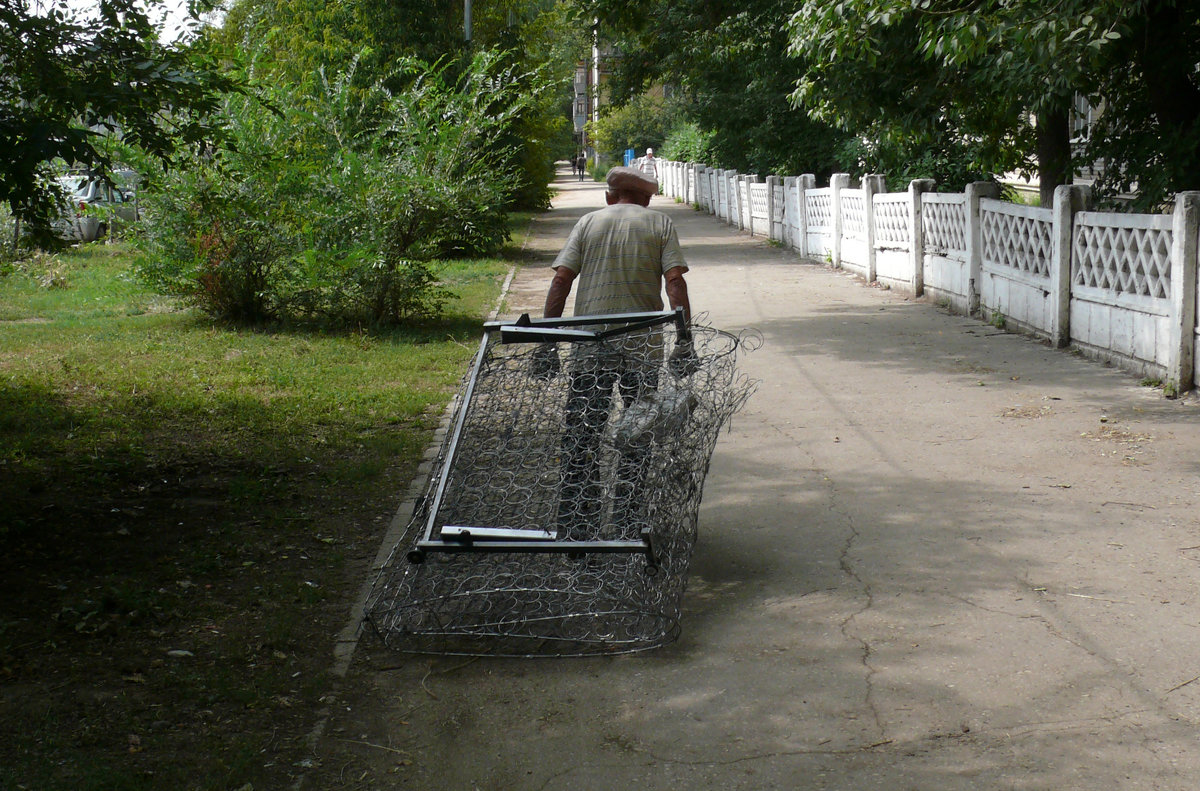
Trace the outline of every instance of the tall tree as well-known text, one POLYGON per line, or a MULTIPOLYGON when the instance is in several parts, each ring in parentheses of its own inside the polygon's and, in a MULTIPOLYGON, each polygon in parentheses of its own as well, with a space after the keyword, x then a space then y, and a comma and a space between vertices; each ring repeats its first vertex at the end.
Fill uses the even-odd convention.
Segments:
POLYGON ((797 75, 787 68, 785 27, 792 5, 776 0, 656 0, 647 3, 628 0, 579 0, 581 19, 599 19, 600 38, 615 45, 620 56, 614 60, 610 88, 616 101, 626 101, 655 83, 666 83, 679 91, 684 114, 704 131, 713 133, 712 146, 722 166, 761 173, 810 171, 827 174, 839 165, 847 135, 793 107, 788 101, 797 75))
POLYGON ((1079 157, 1104 158, 1108 167, 1099 187, 1110 194, 1138 182, 1142 203, 1155 204, 1196 176, 1200 98, 1195 65, 1200 61, 1200 8, 1180 0, 1060 0, 1052 4, 1036 0, 872 0, 843 4, 808 0, 793 17, 789 27, 792 51, 802 63, 795 99, 813 114, 872 137, 921 143, 937 131, 972 145, 982 167, 999 173, 1010 168, 1038 169, 1044 204, 1050 200, 1055 186, 1071 181, 1073 165, 1068 114, 1077 93, 1105 106, 1101 122, 1079 157))
POLYGON ((100 140, 113 134, 167 163, 179 149, 202 145, 218 133, 208 114, 217 106, 219 93, 235 87, 229 78, 218 73, 197 48, 163 43, 139 0, 100 0, 95 18, 82 18, 66 0, 54 0, 33 10, 26 0, 0 0, 0 200, 8 203, 16 217, 27 223, 36 237, 47 239, 57 210, 51 165, 55 160, 104 172, 113 164, 100 140))

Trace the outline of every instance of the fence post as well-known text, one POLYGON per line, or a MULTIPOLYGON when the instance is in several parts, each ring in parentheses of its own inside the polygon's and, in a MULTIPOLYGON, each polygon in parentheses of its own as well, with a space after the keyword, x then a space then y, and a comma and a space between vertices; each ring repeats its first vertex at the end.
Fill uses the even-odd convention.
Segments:
POLYGON ((1173 227, 1171 258, 1171 288, 1172 316, 1167 376, 1169 383, 1174 384, 1177 392, 1183 392, 1195 386, 1194 365, 1197 289, 1197 236, 1200 229, 1200 191, 1189 191, 1176 194, 1173 227))
POLYGON ((783 192, 784 200, 782 216, 781 241, 787 246, 795 248, 795 241, 792 236, 792 226, 791 221, 794 217, 792 204, 789 199, 789 195, 798 182, 797 177, 783 177, 783 192))
POLYGON ((745 180, 746 210, 744 219, 747 225, 747 229, 752 237, 755 233, 755 229, 754 210, 752 185, 760 182, 758 175, 748 175, 745 180))
POLYGON ((830 181, 831 195, 831 210, 833 225, 833 249, 831 253, 831 259, 834 267, 841 268, 842 227, 841 190, 847 188, 849 184, 849 175, 844 173, 836 173, 831 175, 830 181))
POLYGON ((974 182, 966 185, 966 246, 968 277, 967 297, 968 301, 968 313, 974 316, 980 309, 980 298, 982 282, 982 240, 980 220, 980 199, 985 197, 992 198, 1000 197, 999 186, 992 182, 974 182))
POLYGON ((742 227, 742 190, 739 189, 742 184, 742 176, 738 175, 737 170, 730 170, 730 205, 730 215, 725 219, 733 226, 737 226, 739 230, 742 227))
POLYGON ((1076 212, 1086 210, 1091 204, 1091 188, 1084 186, 1061 185, 1055 188, 1053 208, 1053 242, 1051 268, 1051 290, 1050 297, 1053 313, 1050 334, 1051 344, 1058 349, 1070 344, 1071 251, 1073 238, 1073 219, 1076 212))
POLYGON ((740 173, 737 177, 737 186, 736 190, 737 198, 737 226, 739 230, 746 230, 747 226, 746 208, 744 195, 748 194, 748 186, 743 193, 743 189, 749 182, 749 175, 740 173))
MULTIPOLYGON (((767 235, 768 240, 775 240, 775 224, 774 220, 776 203, 775 190, 780 181, 779 176, 771 175, 766 178, 767 192, 767 235)), ((783 237, 783 230, 781 225, 780 236, 783 237)))
POLYGON ((863 176, 862 187, 864 202, 864 232, 866 244, 867 262, 867 282, 873 282, 877 281, 873 196, 886 191, 885 177, 876 173, 863 176))
POLYGON ((937 184, 933 179, 917 179, 910 181, 908 190, 910 202, 909 223, 909 236, 911 244, 910 252, 913 270, 912 279, 910 283, 914 296, 922 296, 924 291, 924 243, 922 205, 922 195, 926 192, 932 192, 937 184))
POLYGON ((747 206, 749 194, 749 185, 751 177, 747 174, 740 174, 737 179, 738 212, 737 213, 737 227, 741 230, 750 230, 752 235, 752 226, 748 221, 750 212, 747 211, 747 206))
POLYGON ((728 216, 728 183, 729 181, 727 169, 719 169, 716 175, 716 179, 719 183, 715 185, 717 189, 717 217, 723 220, 727 220, 728 216), (725 189, 726 197, 725 212, 723 215, 720 200, 720 190, 725 189))
POLYGON ((720 188, 725 191, 725 205, 718 205, 718 210, 716 210, 716 215, 726 222, 730 221, 730 203, 733 198, 730 193, 730 170, 727 168, 721 168, 718 173, 721 180, 720 188), (723 210, 726 214, 720 214, 723 210))
POLYGON ((794 245, 802 257, 809 257, 809 251, 806 193, 810 190, 816 189, 816 179, 814 174, 809 173, 799 176, 798 193, 799 219, 798 226, 799 243, 794 245))
POLYGON ((733 195, 730 191, 730 181, 733 177, 731 174, 732 170, 726 168, 721 170, 721 187, 725 192, 725 214, 719 215, 724 222, 728 222, 733 215, 731 208, 733 201, 733 195))

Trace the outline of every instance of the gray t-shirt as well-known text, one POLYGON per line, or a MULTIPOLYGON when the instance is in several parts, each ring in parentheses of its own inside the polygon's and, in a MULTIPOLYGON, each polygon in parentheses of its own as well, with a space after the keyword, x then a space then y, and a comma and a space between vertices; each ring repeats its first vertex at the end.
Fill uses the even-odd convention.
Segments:
POLYGON ((638 205, 621 203, 588 214, 579 220, 552 266, 568 268, 578 275, 575 308, 575 315, 603 315, 613 313, 663 310, 662 275, 674 267, 687 268, 673 223, 665 214, 638 205))

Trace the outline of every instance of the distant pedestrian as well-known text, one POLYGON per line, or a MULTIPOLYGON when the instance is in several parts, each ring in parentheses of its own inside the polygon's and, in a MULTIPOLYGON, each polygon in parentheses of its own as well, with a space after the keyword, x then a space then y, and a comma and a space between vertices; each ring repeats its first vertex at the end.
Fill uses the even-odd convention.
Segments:
POLYGON ((583 181, 586 173, 586 166, 587 160, 585 154, 581 153, 577 156, 576 162, 579 181, 583 181))
POLYGON ((658 160, 654 157, 654 148, 647 148, 645 157, 640 161, 640 169, 642 173, 653 179, 657 180, 659 178, 657 167, 658 160))

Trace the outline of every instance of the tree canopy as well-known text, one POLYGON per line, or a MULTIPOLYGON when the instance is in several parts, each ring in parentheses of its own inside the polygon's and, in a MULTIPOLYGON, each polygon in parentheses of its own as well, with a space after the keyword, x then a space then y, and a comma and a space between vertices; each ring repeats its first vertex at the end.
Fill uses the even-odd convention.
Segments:
POLYGON ((656 81, 678 87, 686 99, 684 114, 712 137, 720 164, 744 170, 828 173, 832 168, 884 172, 893 178, 933 177, 949 185, 1015 171, 1039 175, 1046 198, 1084 164, 1103 162, 1097 191, 1109 196, 1136 188, 1140 206, 1158 206, 1175 191, 1196 187, 1200 177, 1200 5, 1182 0, 882 0, 831 1, 730 0, 577 0, 582 15, 599 18, 601 35, 619 50, 611 86, 618 101, 636 95, 656 81), (1089 131, 1072 125, 1071 111, 1080 95, 1100 110, 1089 131))
POLYGON ((849 4, 808 1, 795 13, 788 26, 792 52, 801 64, 794 100, 815 116, 878 140, 924 143, 930 139, 950 139, 972 151, 979 167, 996 173, 1012 168, 1038 170, 1045 202, 1057 184, 1068 182, 1076 165, 1102 159, 1106 166, 1098 187, 1109 195, 1137 183, 1142 204, 1155 205, 1175 190, 1195 186, 1200 92, 1195 66, 1200 60, 1200 8, 1174 0, 1062 0, 1050 5, 1038 0, 866 0, 849 4), (1077 94, 1104 108, 1090 137, 1072 153, 1069 111, 1077 94))
POLYGON ((598 19, 601 38, 614 44, 618 51, 609 88, 618 103, 644 92, 651 84, 662 83, 675 89, 682 122, 693 122, 712 138, 706 144, 722 166, 763 173, 811 171, 826 174, 838 167, 842 147, 849 136, 789 105, 788 97, 795 87, 796 73, 787 65, 785 27, 791 7, 779 0, 656 0, 636 3, 629 0, 579 0, 581 16, 598 19))
POLYGON ((161 42, 143 4, 135 0, 101 0, 96 18, 82 19, 66 0, 54 0, 35 13, 24 0, 0 0, 0 202, 7 202, 15 216, 27 223, 37 237, 47 238, 58 200, 47 166, 56 160, 104 172, 113 164, 101 140, 113 134, 158 160, 169 161, 179 150, 204 145, 218 133, 209 113, 217 106, 219 93, 235 88, 233 81, 213 68, 200 49, 183 45, 168 45, 161 42))

